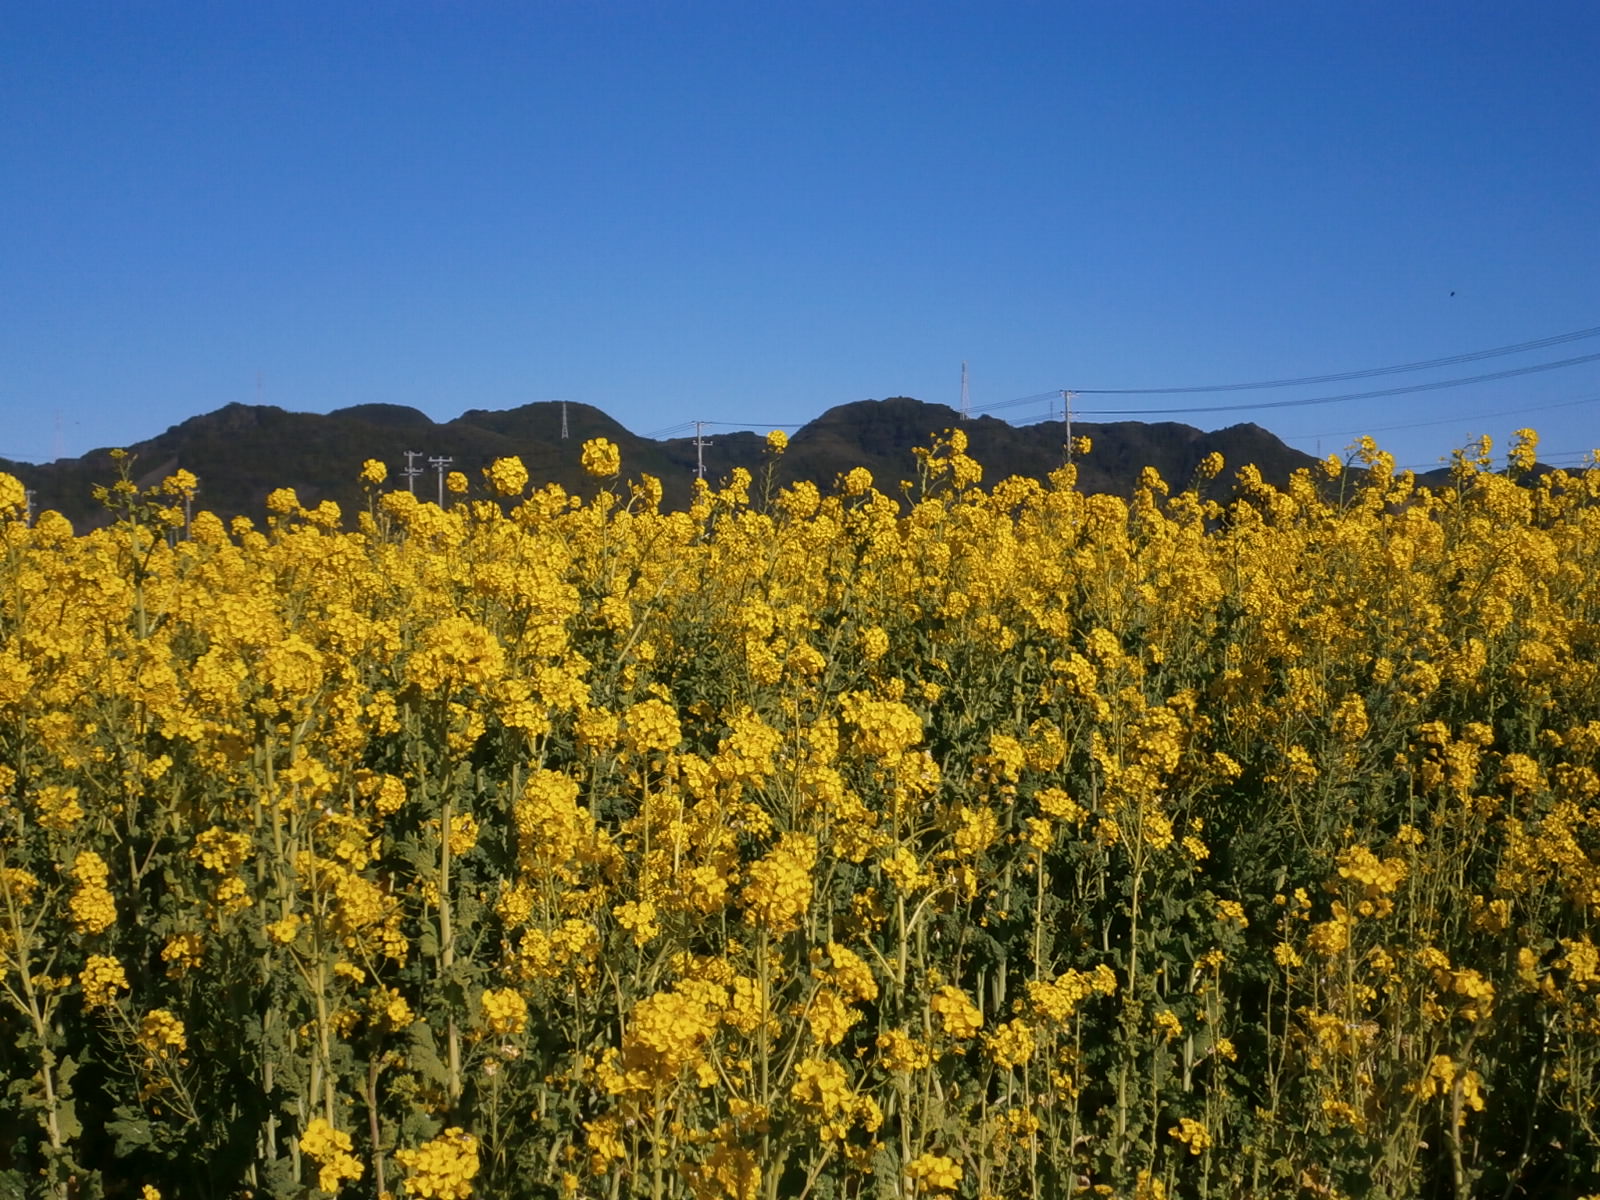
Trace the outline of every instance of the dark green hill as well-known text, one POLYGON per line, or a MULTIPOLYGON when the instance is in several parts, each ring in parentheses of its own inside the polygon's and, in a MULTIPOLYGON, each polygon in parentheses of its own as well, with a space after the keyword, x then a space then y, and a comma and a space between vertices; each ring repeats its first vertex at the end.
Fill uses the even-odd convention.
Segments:
MULTIPOLYGON (((477 484, 481 468, 499 456, 520 455, 536 484, 555 482, 572 491, 593 491, 580 466, 582 442, 605 436, 621 446, 625 477, 648 473, 662 479, 667 506, 683 506, 690 495, 698 456, 713 484, 741 465, 759 476, 765 458, 762 433, 710 429, 698 450, 693 436, 658 441, 637 437, 598 408, 550 402, 501 411, 471 410, 441 425, 411 407, 363 404, 323 415, 291 412, 272 406, 227 405, 132 446, 137 481, 148 487, 181 466, 201 478, 200 505, 224 516, 262 517, 266 495, 275 487, 293 487, 307 506, 330 498, 352 513, 364 502, 356 477, 365 458, 387 463, 392 487, 405 486, 406 451, 412 451, 418 494, 437 496, 436 458, 448 459, 442 469, 463 471, 477 484), (568 437, 561 438, 564 408, 568 437)), ((963 421, 951 407, 900 397, 847 404, 827 411, 793 435, 777 476, 781 484, 807 478, 825 490, 855 465, 869 468, 880 490, 897 496, 900 481, 916 478, 914 448, 928 445, 933 435, 959 425, 968 433, 971 454, 984 465, 986 484, 1014 474, 1042 478, 1063 463, 1066 426, 1057 420, 1016 427, 988 415, 963 421)), ((1083 489, 1128 495, 1144 465, 1154 466, 1174 487, 1184 485, 1207 453, 1220 451, 1231 469, 1253 461, 1268 480, 1282 484, 1294 469, 1314 462, 1254 424, 1208 432, 1176 423, 1121 422, 1113 424, 1074 423, 1071 433, 1093 439, 1093 452, 1078 461, 1083 489)), ((117 476, 108 449, 38 465, 0 462, 35 492, 35 509, 55 508, 83 527, 99 519, 90 489, 117 476)))

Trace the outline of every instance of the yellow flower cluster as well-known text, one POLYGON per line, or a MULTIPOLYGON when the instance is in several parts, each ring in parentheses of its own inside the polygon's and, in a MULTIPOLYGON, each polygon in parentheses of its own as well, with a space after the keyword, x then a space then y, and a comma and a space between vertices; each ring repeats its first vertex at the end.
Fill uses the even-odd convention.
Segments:
POLYGON ((831 1059, 805 1058, 795 1065, 795 1081, 790 1089, 790 1096, 806 1113, 808 1119, 825 1141, 838 1141, 847 1137, 853 1126, 859 1126, 869 1132, 877 1130, 882 1123, 883 1115, 877 1103, 869 1096, 860 1095, 851 1087, 849 1074, 841 1063, 831 1059))
POLYGON ((171 977, 176 978, 201 966, 204 955, 204 938, 191 930, 171 936, 162 950, 161 959, 167 966, 167 972, 171 977))
POLYGON ((118 992, 127 990, 129 985, 122 964, 114 957, 97 954, 89 957, 79 977, 85 1008, 90 1010, 109 1006, 115 1002, 118 992))
POLYGON ((817 858, 816 840, 808 834, 790 833, 782 836, 772 851, 749 867, 749 881, 742 894, 750 920, 777 934, 787 933, 797 927, 809 906, 812 895, 812 874, 817 858))
POLYGON ((907 751, 921 744, 924 733, 921 719, 912 709, 898 700, 877 698, 865 693, 848 693, 841 697, 841 712, 847 722, 856 728, 859 745, 868 757, 882 762, 887 766, 898 766, 907 751))
POLYGON ((582 447, 581 460, 583 468, 589 475, 604 478, 616 476, 621 470, 620 449, 606 438, 597 438, 586 441, 582 447))
POLYGON ((497 459, 484 470, 485 477, 494 493, 501 496, 520 496, 526 488, 529 480, 527 471, 520 459, 503 457, 497 459))
POLYGON ((940 1017, 944 1032, 954 1039, 965 1040, 975 1037, 983 1025, 983 1014, 962 989, 952 985, 945 985, 937 990, 929 1001, 929 1008, 940 1017))
POLYGON ((985 1044, 997 1064, 1007 1069, 1019 1067, 1031 1058, 1036 1048, 1034 1033, 1027 1022, 1019 1018, 1001 1024, 993 1035, 986 1035, 985 1044))
POLYGON ((717 1028, 717 1014, 698 996, 674 990, 655 993, 642 999, 633 1009, 623 1043, 623 1060, 629 1073, 629 1087, 640 1075, 647 1080, 669 1078, 698 1061, 703 1047, 717 1028))
POLYGON ((959 1163, 951 1157, 927 1152, 908 1162, 904 1169, 904 1175, 921 1189, 927 1191, 952 1191, 961 1184, 962 1173, 959 1163))
POLYGON ((325 1192, 337 1193, 345 1180, 355 1181, 362 1177, 365 1165, 351 1154, 353 1142, 349 1134, 336 1129, 324 1118, 319 1117, 309 1123, 299 1139, 299 1149, 319 1165, 317 1188, 325 1192))
POLYGON ((472 1180, 477 1176, 480 1166, 478 1138, 459 1127, 450 1127, 441 1135, 414 1149, 395 1150, 395 1158, 407 1171, 404 1187, 408 1194, 427 1200, 469 1200, 473 1187, 472 1180))
POLYGON ((1088 972, 1071 970, 1052 980, 1030 982, 1026 988, 1029 1007, 1042 1019, 1062 1024, 1070 1020, 1083 1001, 1094 995, 1111 995, 1117 990, 1117 980, 1110 968, 1102 964, 1088 972))
POLYGON ((1203 1153, 1213 1145, 1213 1139, 1203 1123, 1190 1118, 1181 1118, 1178 1124, 1168 1130, 1169 1135, 1187 1147, 1190 1154, 1197 1156, 1203 1153))
POLYGON ((79 853, 73 865, 73 874, 80 884, 71 897, 70 906, 74 926, 80 933, 101 934, 116 922, 117 916, 115 898, 106 885, 109 875, 109 867, 97 852, 85 850, 79 853))
POLYGON ((59 832, 70 830, 84 817, 84 811, 79 799, 78 787, 49 785, 38 789, 33 798, 40 825, 44 828, 59 832))
POLYGON ((146 1051, 155 1058, 166 1059, 176 1058, 187 1049, 187 1037, 184 1023, 165 1008, 151 1010, 142 1019, 139 1030, 139 1041, 146 1051))
POLYGON ((1482 1112, 1485 1107, 1485 1101, 1481 1091, 1482 1079, 1475 1070, 1462 1071, 1459 1064, 1447 1055, 1437 1055, 1427 1064, 1427 1071, 1415 1089, 1418 1095, 1425 1100, 1435 1096, 1450 1097, 1456 1087, 1460 1087, 1464 1108, 1482 1112))
POLYGON ((908 1072, 921 1070, 931 1066, 932 1054, 926 1044, 912 1038, 905 1031, 890 1029, 879 1035, 876 1040, 879 1061, 885 1070, 893 1072, 908 1072))
POLYGON ((481 1004, 486 1028, 493 1034, 521 1034, 526 1027, 528 1014, 527 1003, 521 993, 512 988, 486 989, 481 998, 481 1004))
POLYGON ((225 875, 237 870, 245 861, 253 848, 253 841, 248 835, 227 831, 217 827, 213 827, 197 835, 190 854, 208 870, 225 875))

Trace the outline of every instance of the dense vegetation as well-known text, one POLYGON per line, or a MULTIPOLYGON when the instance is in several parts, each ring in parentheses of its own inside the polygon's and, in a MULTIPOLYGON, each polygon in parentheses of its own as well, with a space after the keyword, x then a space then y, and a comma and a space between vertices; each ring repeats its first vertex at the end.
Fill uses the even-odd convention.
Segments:
POLYGON ((102 491, 115 523, 81 536, 54 513, 25 522, 21 484, 0 475, 0 951, 0 1189, 56 1196, 784 1197, 1575 1196, 1598 1189, 1600 798, 1600 468, 1531 478, 1532 434, 1493 472, 1486 445, 1458 454, 1449 487, 1421 491, 1370 443, 1275 490, 1246 466, 1226 507, 1146 473, 1131 500, 1082 494, 1071 469, 988 487, 958 432, 924 450, 908 509, 856 469, 828 491, 736 475, 668 513, 653 479, 623 487, 617 447, 597 438, 582 449, 598 498, 534 489, 515 459, 451 479, 452 506, 421 503, 367 464, 368 505, 348 530, 337 507, 274 492, 265 525, 183 513, 193 476, 102 491))

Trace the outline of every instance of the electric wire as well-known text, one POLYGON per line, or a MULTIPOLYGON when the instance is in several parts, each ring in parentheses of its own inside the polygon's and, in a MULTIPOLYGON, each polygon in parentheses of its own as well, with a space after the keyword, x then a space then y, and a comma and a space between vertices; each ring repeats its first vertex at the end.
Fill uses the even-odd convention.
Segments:
MULTIPOLYGON (((1418 393, 1533 374, 1600 360, 1600 352, 1541 364, 1472 376, 1363 392, 1291 400, 1223 405, 1130 409, 1075 409, 1075 414, 1137 416, 1258 410, 1304 407, 1356 400, 1418 393)), ((1086 394, 1074 388, 1074 394, 1086 394)))
MULTIPOLYGON (((1589 466, 1591 452, 1583 451, 1568 451, 1549 455, 1539 454, 1538 461, 1541 465, 1559 470, 1589 466)), ((1426 464, 1419 463, 1397 464, 1395 470, 1400 471, 1409 471, 1419 474, 1448 469, 1452 462, 1447 458, 1442 458, 1426 464)))
MULTIPOLYGON (((970 407, 967 415, 991 414, 1051 402, 1049 414, 1010 420, 1020 426, 1055 419, 1054 400, 1065 393, 1075 396, 1116 396, 1196 394, 1286 387, 1374 377, 1512 355, 1600 336, 1600 325, 1504 346, 1382 367, 1288 378, 1224 384, 1152 388, 1079 388, 1051 390, 970 407)), ((1440 390, 1524 376, 1599 361, 1600 352, 1538 364, 1437 381, 1319 397, 1245 403, 1133 408, 1071 408, 1072 417, 1090 420, 1107 417, 1142 418, 1309 407, 1440 390)), ((1374 426, 1362 430, 1291 436, 1282 440, 1302 443, 1326 437, 1339 437, 1440 426, 1468 421, 1494 421, 1520 413, 1572 407, 1600 401, 1600 397, 1589 397, 1571 401, 1529 406, 1472 416, 1374 426)), ((652 440, 666 440, 702 427, 801 430, 805 423, 693 421, 680 423, 644 436, 652 440)))
POLYGON ((1422 370, 1514 354, 1599 336, 1600 326, 1571 332, 1511 345, 1414 362, 1381 367, 1300 377, 1238 383, 1151 388, 1072 389, 1078 395, 1153 395, 1251 390, 1295 386, 1373 377, 1388 374, 1422 370))
POLYGON ((682 432, 693 430, 695 422, 683 422, 643 435, 647 440, 665 440, 675 436, 682 432))
POLYGON ((1061 394, 1060 389, 1055 391, 1043 392, 1008 400, 974 406, 969 410, 973 413, 984 413, 997 411, 1039 402, 1049 399, 1059 398, 1061 394))
POLYGON ((1440 419, 1368 427, 1361 429, 1286 436, 1281 439, 1287 442, 1305 442, 1323 438, 1346 437, 1357 437, 1374 433, 1400 431, 1482 421, 1494 421, 1522 414, 1600 403, 1600 396, 1592 396, 1574 400, 1506 409, 1490 413, 1469 414, 1440 419))
POLYGON ((701 421, 700 425, 728 428, 758 430, 764 430, 779 429, 784 430, 804 428, 806 423, 780 423, 746 422, 742 423, 718 421, 701 421))

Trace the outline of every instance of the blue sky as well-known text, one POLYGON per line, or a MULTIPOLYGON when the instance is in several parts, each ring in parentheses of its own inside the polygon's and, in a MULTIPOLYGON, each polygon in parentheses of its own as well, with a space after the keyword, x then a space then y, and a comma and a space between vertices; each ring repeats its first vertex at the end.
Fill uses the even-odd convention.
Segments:
MULTIPOLYGON (((437 418, 555 398, 594 404, 644 435, 696 420, 796 426, 838 403, 901 394, 957 405, 964 359, 975 409, 1063 389, 1175 387, 1300 377, 1442 358, 1600 326, 1600 8, 1592 4, 1165 3, 467 3, 82 4, 9 5, 0 23, 0 455, 34 461, 137 440, 235 400, 316 412, 376 400, 414 406, 437 418)), ((1159 415, 1153 409, 1284 402, 1444 380, 1600 353, 1600 336, 1462 365, 1350 382, 1209 395, 1077 397, 1082 420, 1109 409, 1215 427, 1253 419, 1308 452, 1329 453, 1369 430, 1406 465, 1428 466, 1472 435, 1538 426, 1547 459, 1569 464, 1600 443, 1600 362, 1414 394, 1272 409, 1159 415)), ((1021 423, 1050 411, 1042 400, 996 411, 1021 423)))

